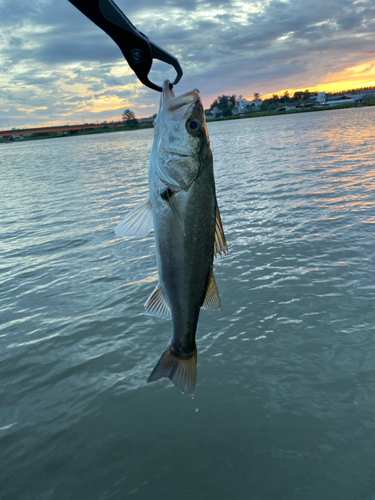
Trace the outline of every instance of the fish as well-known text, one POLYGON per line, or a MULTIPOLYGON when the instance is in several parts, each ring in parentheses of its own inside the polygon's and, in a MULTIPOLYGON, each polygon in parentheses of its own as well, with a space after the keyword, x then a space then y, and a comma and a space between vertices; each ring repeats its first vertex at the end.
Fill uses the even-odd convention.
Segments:
POLYGON ((221 302, 213 271, 213 257, 227 252, 228 248, 216 196, 212 153, 202 101, 197 89, 179 96, 175 95, 173 87, 168 80, 164 80, 159 108, 154 124, 154 140, 149 161, 149 197, 134 208, 115 229, 116 235, 145 237, 154 228, 158 279, 157 286, 145 303, 145 313, 167 319, 172 319, 173 331, 170 342, 148 378, 148 383, 166 377, 185 393, 194 394, 197 376, 197 358, 196 333, 200 309, 216 310, 220 308, 221 302))

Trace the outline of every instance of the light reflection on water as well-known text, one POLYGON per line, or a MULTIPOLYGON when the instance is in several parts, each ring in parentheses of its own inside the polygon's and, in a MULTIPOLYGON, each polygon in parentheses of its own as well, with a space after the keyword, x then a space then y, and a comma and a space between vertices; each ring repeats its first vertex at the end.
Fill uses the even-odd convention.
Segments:
POLYGON ((1 145, 0 184, 3 188, 0 203, 0 372, 1 376, 0 437, 0 498, 122 498, 130 494, 136 498, 372 499, 375 488, 372 467, 374 456, 374 281, 374 203, 375 145, 374 109, 365 108, 209 124, 219 202, 230 253, 215 262, 215 273, 222 300, 221 312, 202 312, 198 327, 199 372, 195 400, 183 396, 167 381, 149 385, 145 381, 171 336, 171 323, 143 315, 143 305, 157 281, 153 235, 140 240, 115 238, 114 229, 126 212, 147 195, 147 165, 152 142, 152 130, 1 145))

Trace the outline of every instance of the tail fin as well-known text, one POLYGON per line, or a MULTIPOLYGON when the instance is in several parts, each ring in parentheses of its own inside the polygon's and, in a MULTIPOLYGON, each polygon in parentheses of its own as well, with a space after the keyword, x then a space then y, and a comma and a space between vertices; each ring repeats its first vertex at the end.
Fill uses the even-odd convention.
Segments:
POLYGON ((192 394, 195 388, 197 375, 197 351, 196 347, 193 354, 190 358, 186 359, 178 357, 171 350, 169 346, 162 355, 148 379, 147 382, 152 382, 164 377, 168 377, 173 383, 185 393, 192 394))

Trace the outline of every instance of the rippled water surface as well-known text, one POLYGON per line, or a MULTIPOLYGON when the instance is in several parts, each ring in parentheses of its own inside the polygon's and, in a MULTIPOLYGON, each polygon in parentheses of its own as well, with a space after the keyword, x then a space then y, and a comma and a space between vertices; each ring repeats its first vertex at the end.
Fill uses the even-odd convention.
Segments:
POLYGON ((194 399, 185 396, 166 379, 149 385, 146 380, 169 340, 172 323, 144 315, 143 305, 157 281, 153 233, 145 239, 115 238, 114 227, 132 207, 147 196, 147 169, 153 130, 143 130, 0 145, 0 499, 39 499, 96 500, 132 498, 146 499, 365 500, 375 499, 375 238, 375 107, 213 123, 208 125, 214 154, 218 198, 230 253, 214 263, 223 308, 217 312, 202 311, 198 327, 198 382, 194 399))

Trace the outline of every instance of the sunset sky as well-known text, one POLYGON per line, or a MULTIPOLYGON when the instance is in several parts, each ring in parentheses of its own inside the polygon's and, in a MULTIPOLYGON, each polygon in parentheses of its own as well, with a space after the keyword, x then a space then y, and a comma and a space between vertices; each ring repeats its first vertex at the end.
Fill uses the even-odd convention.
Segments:
MULTIPOLYGON (((175 88, 176 94, 198 88, 207 108, 219 94, 238 94, 251 99, 255 91, 264 95, 302 89, 334 91, 375 85, 375 5, 373 0, 330 0, 258 1, 152 0, 117 0, 117 4, 136 26, 154 42, 178 58, 184 72, 182 80, 175 88)), ((116 44, 102 31, 66 0, 0 0, 0 129, 44 125, 119 120, 124 109, 131 108, 138 117, 156 114, 160 94, 141 85, 130 69, 116 44)), ((165 78, 174 79, 174 71, 166 70, 161 63, 156 63, 151 79, 160 85, 165 78)))

